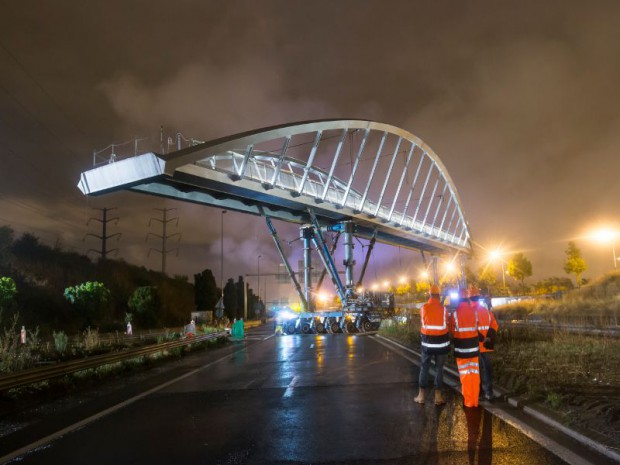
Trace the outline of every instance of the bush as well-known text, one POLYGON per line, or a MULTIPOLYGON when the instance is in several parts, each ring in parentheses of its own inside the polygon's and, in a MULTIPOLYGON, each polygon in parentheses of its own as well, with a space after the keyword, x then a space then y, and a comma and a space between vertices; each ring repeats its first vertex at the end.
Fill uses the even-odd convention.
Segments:
POLYGON ((55 345, 55 349, 58 353, 63 354, 65 351, 67 347, 68 341, 68 337, 63 331, 59 331, 58 333, 54 331, 53 334, 54 343, 55 345))
POLYGON ((88 351, 98 348, 100 344, 99 334, 97 329, 92 330, 89 326, 83 333, 83 341, 84 349, 88 351))
POLYGON ((563 399, 562 395, 552 391, 552 392, 547 393, 547 396, 545 401, 551 408, 556 410, 560 407, 561 407, 563 403, 563 399))
MULTIPOLYGON (((21 344, 20 340, 19 321, 19 315, 15 314, 9 325, 5 327, 2 335, 0 335, 0 372, 6 373, 25 369, 31 367, 38 360, 38 356, 32 355, 32 344, 21 344)), ((38 340, 38 328, 33 336, 38 340)))

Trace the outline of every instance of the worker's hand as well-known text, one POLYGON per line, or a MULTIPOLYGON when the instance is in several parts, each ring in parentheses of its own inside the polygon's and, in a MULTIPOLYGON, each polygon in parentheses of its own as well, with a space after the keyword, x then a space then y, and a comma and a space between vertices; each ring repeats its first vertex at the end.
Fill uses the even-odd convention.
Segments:
POLYGON ((494 347, 494 342, 491 338, 487 337, 486 337, 483 342, 483 347, 485 347, 487 349, 493 349, 494 347))

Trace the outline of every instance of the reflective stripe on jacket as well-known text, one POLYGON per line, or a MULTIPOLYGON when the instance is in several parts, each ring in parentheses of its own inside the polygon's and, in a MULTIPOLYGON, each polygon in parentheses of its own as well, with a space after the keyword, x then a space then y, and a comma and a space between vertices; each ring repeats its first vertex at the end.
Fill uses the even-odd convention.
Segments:
POLYGON ((448 316, 447 310, 442 306, 439 300, 431 297, 427 303, 423 305, 420 312, 421 324, 421 342, 422 350, 429 354, 447 354, 449 351, 450 340, 449 339, 448 316))
POLYGON ((454 347, 454 355, 458 358, 471 358, 478 357, 479 353, 478 324, 477 313, 474 307, 468 302, 461 302, 457 307, 450 320, 450 329, 453 337, 454 347))

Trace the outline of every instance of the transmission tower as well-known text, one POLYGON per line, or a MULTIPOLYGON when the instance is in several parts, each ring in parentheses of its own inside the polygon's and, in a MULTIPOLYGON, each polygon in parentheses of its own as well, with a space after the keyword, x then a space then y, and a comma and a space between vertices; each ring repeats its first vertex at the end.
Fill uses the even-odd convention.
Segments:
POLYGON ((86 253, 94 252, 100 254, 101 261, 107 258, 108 253, 114 252, 118 253, 118 248, 107 250, 107 240, 116 236, 118 241, 123 233, 117 233, 109 235, 107 233, 107 223, 114 221, 116 226, 119 219, 118 217, 112 218, 108 218, 108 212, 117 209, 115 208, 93 208, 102 212, 102 218, 98 218, 90 217, 86 224, 88 226, 91 220, 97 221, 101 223, 102 229, 101 235, 90 233, 85 234, 83 241, 89 236, 92 236, 101 240, 101 250, 89 249, 86 253))
POLYGON ((149 223, 150 228, 152 221, 159 221, 162 225, 162 235, 148 232, 145 240, 148 240, 149 235, 152 235, 162 240, 162 249, 150 248, 147 256, 149 256, 151 251, 156 251, 162 255, 162 265, 161 270, 165 275, 166 269, 166 257, 168 253, 176 250, 177 257, 179 248, 167 249, 167 243, 168 239, 178 236, 177 242, 179 242, 181 238, 181 233, 177 233, 170 235, 167 234, 167 224, 175 220, 178 227, 178 217, 170 218, 167 217, 168 211, 177 210, 176 208, 162 209, 158 209, 154 209, 162 212, 162 219, 158 218, 150 218, 149 223))

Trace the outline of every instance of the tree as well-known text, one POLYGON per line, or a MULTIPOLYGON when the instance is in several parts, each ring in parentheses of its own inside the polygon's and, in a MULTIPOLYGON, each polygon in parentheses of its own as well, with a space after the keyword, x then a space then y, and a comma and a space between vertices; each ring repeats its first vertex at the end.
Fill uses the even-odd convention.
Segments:
POLYGON ((0 229, 0 272, 5 271, 9 271, 10 267, 10 263, 9 262, 11 254, 11 247, 12 247, 14 231, 8 226, 2 226, 0 229))
POLYGON ((521 282, 521 286, 525 288, 524 282, 525 278, 532 276, 532 266, 531 262, 527 259, 523 253, 519 252, 512 256, 512 257, 508 262, 508 266, 507 271, 508 275, 521 282))
POLYGON ((564 292, 568 291, 574 288, 571 278, 550 277, 538 282, 534 286, 534 293, 540 295, 551 295, 560 294, 564 292))
POLYGON ((480 269, 478 275, 478 285, 482 291, 485 291, 487 295, 496 294, 495 290, 497 283, 497 278, 495 273, 491 266, 485 266, 480 269))
POLYGON ((39 259, 43 256, 45 251, 50 250, 49 248, 41 244, 38 237, 30 233, 25 233, 13 243, 12 250, 15 255, 31 260, 39 259))
POLYGON ((430 291, 430 283, 427 281, 420 281, 415 283, 415 298, 418 300, 426 300, 427 296, 427 295, 430 291))
POLYGON ((17 293, 17 289, 14 280, 10 277, 0 277, 0 310, 4 310, 5 306, 12 302, 14 298, 17 293))
POLYGON ((587 267, 585 261, 582 256, 580 250, 573 241, 568 241, 568 247, 565 252, 567 257, 564 266, 564 271, 568 274, 574 274, 576 278, 576 283, 579 288, 581 285, 581 274, 586 271, 587 267))
POLYGON ((161 303, 156 288, 152 286, 143 286, 135 289, 135 290, 128 300, 128 307, 134 312, 139 323, 145 327, 153 327, 157 325, 159 318, 161 307, 161 303))
POLYGON ((224 287, 224 299, 225 315, 231 320, 237 317, 237 295, 235 283, 233 279, 230 277, 224 287))
POLYGON ((78 316, 82 318, 87 326, 91 326, 99 322, 108 306, 111 299, 111 293, 102 282, 85 282, 75 286, 67 287, 64 291, 64 297, 78 310, 78 316))
POLYGON ((245 310, 245 304, 246 288, 245 290, 246 285, 244 281, 242 276, 238 276, 238 280, 235 284, 235 290, 236 294, 237 306, 236 316, 239 320, 239 318, 244 318, 245 310))
POLYGON ((215 307, 220 296, 220 293, 217 287, 215 277, 210 269, 206 269, 198 274, 194 275, 195 302, 197 311, 211 310, 215 310, 215 307))

